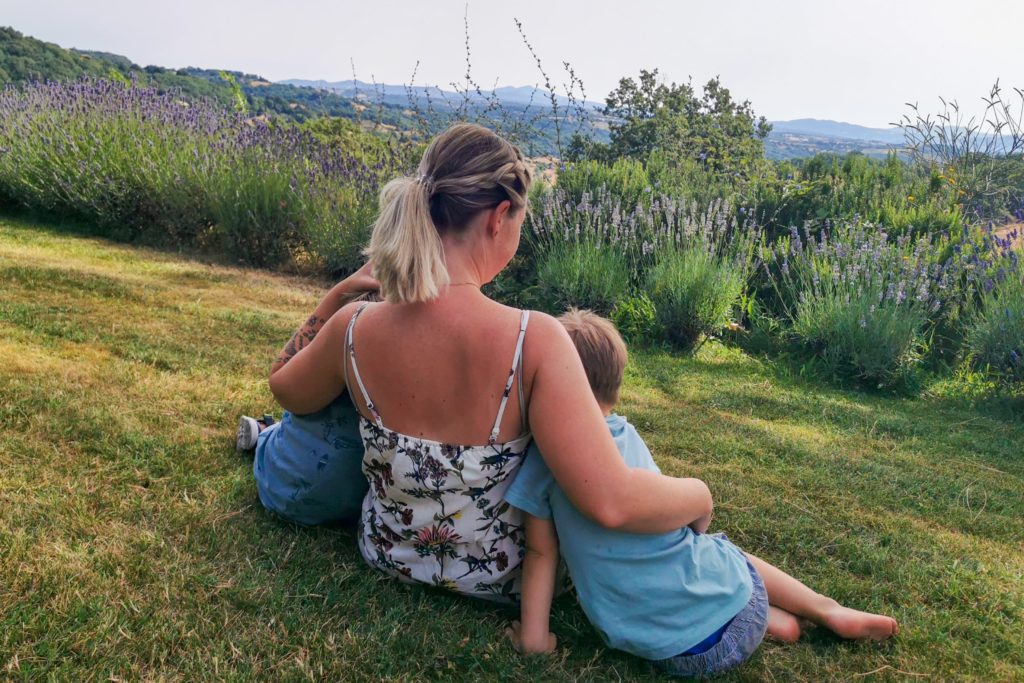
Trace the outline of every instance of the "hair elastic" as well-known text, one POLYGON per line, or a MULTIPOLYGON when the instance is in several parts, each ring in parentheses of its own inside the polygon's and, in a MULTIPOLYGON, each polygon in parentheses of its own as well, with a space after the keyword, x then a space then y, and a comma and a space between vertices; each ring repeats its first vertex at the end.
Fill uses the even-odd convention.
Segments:
POLYGON ((425 174, 421 174, 414 180, 423 186, 426 190, 428 194, 432 194, 434 185, 434 179, 432 175, 425 174))

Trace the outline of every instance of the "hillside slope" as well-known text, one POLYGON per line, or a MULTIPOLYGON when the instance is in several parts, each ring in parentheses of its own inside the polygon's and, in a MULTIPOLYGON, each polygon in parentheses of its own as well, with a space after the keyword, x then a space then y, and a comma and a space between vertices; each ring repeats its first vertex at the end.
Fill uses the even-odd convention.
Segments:
MULTIPOLYGON (((122 78, 164 90, 180 90, 186 97, 212 99, 227 107, 233 106, 232 88, 217 69, 202 69, 191 67, 176 69, 153 66, 140 66, 127 57, 105 52, 68 49, 24 35, 9 27, 0 27, 0 86, 34 80, 66 81, 81 78, 122 78)), ((283 84, 274 84, 257 75, 229 71, 241 87, 250 111, 255 114, 273 113, 298 121, 322 115, 352 117, 357 113, 351 99, 333 93, 283 84)), ((375 113, 387 124, 406 126, 412 122, 402 108, 383 103, 375 113)))

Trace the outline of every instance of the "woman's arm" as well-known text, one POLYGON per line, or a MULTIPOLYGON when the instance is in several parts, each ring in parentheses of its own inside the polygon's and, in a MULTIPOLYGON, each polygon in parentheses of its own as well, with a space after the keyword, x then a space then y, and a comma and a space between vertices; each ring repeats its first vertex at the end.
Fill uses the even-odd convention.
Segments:
POLYGON ((379 283, 371 276, 369 263, 366 263, 357 271, 334 286, 321 301, 312 314, 287 343, 271 367, 270 374, 273 375, 292 359, 298 352, 311 343, 326 322, 340 309, 360 294, 379 290, 379 283))
POLYGON ((507 634, 518 652, 525 654, 553 652, 557 644, 555 636, 549 630, 550 609, 554 592, 559 554, 557 535, 552 521, 526 514, 526 553, 523 562, 521 612, 521 622, 514 622, 507 634))
POLYGON ((577 352, 564 328, 550 316, 537 314, 532 317, 525 350, 528 370, 533 367, 533 380, 529 404, 529 423, 537 445, 556 480, 571 501, 583 514, 603 527, 643 533, 658 533, 679 529, 711 513, 713 505, 709 488, 701 480, 668 477, 652 471, 629 468, 619 454, 591 390, 577 352))

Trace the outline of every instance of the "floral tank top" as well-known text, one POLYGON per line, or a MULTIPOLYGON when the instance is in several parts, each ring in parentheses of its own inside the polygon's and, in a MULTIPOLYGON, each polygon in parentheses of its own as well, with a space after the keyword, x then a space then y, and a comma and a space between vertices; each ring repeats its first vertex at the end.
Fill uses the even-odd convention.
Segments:
POLYGON ((522 313, 518 339, 493 428, 486 445, 470 446, 441 443, 400 433, 386 428, 366 389, 356 363, 352 332, 365 304, 353 316, 347 329, 346 345, 354 377, 372 419, 360 416, 360 431, 365 449, 362 467, 370 485, 362 507, 359 532, 359 549, 365 561, 372 567, 405 581, 441 587, 465 595, 506 602, 519 601, 520 567, 526 549, 522 513, 504 501, 504 493, 511 483, 532 438, 525 426, 526 412, 520 380, 519 399, 524 422, 522 435, 506 443, 496 443, 501 421, 520 362, 529 312, 522 313))

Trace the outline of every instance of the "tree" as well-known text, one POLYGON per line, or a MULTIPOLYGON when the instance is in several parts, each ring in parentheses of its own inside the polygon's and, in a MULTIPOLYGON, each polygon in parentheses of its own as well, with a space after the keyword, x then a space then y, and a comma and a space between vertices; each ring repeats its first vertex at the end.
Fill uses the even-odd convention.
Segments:
POLYGON ((716 76, 707 82, 699 96, 690 82, 680 84, 660 82, 656 68, 652 71, 641 70, 639 81, 624 77, 606 99, 605 114, 615 120, 610 125, 611 140, 605 150, 579 143, 572 150, 578 154, 588 152, 611 159, 627 157, 646 161, 656 150, 672 161, 693 160, 719 171, 736 169, 749 162, 763 158, 763 142, 772 128, 765 118, 756 116, 749 101, 737 102, 716 76))

